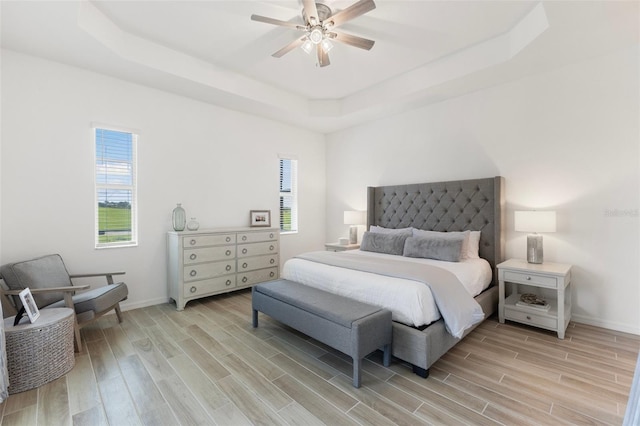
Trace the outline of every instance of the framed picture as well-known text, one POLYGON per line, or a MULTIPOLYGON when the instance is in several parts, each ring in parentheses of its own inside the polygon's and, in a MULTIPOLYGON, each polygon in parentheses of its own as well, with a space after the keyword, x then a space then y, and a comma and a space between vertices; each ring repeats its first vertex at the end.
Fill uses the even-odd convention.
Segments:
POLYGON ((270 227, 271 223, 270 210, 250 210, 250 227, 270 227))
POLYGON ((38 308, 32 295, 29 288, 25 288, 24 290, 19 293, 19 297, 23 305, 31 323, 34 323, 40 315, 38 308))

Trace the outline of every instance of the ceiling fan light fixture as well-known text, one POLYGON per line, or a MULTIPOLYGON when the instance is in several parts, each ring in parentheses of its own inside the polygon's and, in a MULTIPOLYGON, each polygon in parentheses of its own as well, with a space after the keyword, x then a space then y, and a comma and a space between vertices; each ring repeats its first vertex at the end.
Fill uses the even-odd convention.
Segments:
POLYGON ((328 39, 326 39, 326 38, 322 40, 321 45, 322 49, 327 53, 334 47, 333 43, 328 39))
POLYGON ((310 54, 313 49, 314 45, 308 38, 302 43, 301 48, 305 53, 310 54))
POLYGON ((317 27, 313 29, 310 32, 308 37, 311 42, 317 45, 317 44, 321 43, 324 37, 324 35, 322 29, 317 27))

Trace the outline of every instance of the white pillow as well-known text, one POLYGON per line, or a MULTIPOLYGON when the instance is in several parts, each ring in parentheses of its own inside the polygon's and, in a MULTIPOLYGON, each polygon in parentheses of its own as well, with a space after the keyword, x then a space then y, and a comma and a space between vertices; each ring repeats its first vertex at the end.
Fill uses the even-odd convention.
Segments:
POLYGON ((479 258, 479 244, 481 235, 481 231, 470 231, 468 242, 467 252, 466 258, 470 259, 474 259, 479 258))
MULTIPOLYGON (((449 239, 456 239, 463 235, 464 238, 461 251, 461 260, 469 258, 469 245, 471 231, 449 232, 429 231, 425 230, 413 229, 413 236, 422 237, 427 237, 449 239)), ((478 247, 479 245, 479 237, 478 239, 478 244, 476 244, 475 253, 477 258, 478 247)))
POLYGON ((390 234, 411 234, 413 229, 412 227, 395 229, 391 228, 385 228, 380 226, 372 225, 369 231, 373 233, 390 234))

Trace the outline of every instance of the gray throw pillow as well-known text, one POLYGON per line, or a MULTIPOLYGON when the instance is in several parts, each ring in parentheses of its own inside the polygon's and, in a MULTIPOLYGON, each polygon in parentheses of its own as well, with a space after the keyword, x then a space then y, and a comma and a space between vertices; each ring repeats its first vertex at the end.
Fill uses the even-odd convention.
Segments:
POLYGON ((404 250, 405 240, 409 238, 409 234, 383 234, 379 233, 365 232, 363 236, 360 248, 361 251, 366 251, 373 252, 396 255, 402 255, 404 250))
POLYGON ((462 257, 462 250, 464 239, 463 235, 454 238, 424 237, 413 237, 407 238, 405 242, 403 255, 406 257, 423 258, 453 262, 459 262, 462 257))

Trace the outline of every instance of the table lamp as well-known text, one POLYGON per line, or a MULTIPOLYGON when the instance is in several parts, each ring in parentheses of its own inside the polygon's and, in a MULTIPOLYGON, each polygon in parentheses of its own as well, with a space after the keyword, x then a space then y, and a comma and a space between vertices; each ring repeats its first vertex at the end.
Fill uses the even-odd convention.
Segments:
POLYGON ((539 264, 543 263, 543 236, 537 233, 542 232, 556 232, 556 211, 515 211, 515 231, 520 232, 529 232, 527 239, 527 262, 534 264, 539 264))
POLYGON ((351 225, 349 231, 349 244, 357 244, 357 225, 361 225, 365 224, 365 211, 344 211, 344 225, 351 225))

